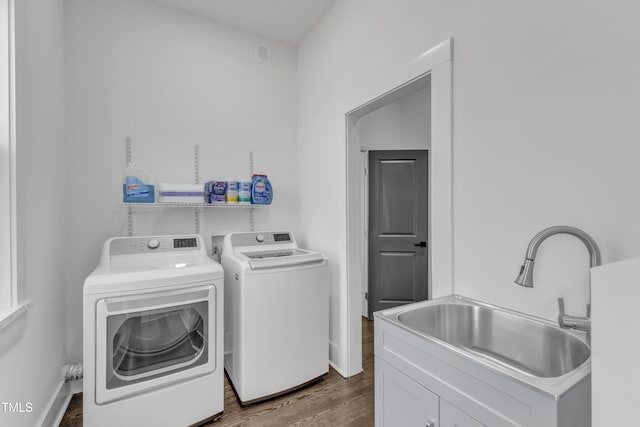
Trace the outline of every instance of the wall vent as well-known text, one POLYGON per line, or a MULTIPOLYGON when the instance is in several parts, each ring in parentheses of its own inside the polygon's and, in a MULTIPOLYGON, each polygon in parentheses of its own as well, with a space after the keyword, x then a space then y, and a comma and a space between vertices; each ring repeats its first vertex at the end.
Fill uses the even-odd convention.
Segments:
POLYGON ((271 65, 271 49, 268 45, 260 43, 255 43, 255 58, 256 62, 263 63, 261 64, 271 65))

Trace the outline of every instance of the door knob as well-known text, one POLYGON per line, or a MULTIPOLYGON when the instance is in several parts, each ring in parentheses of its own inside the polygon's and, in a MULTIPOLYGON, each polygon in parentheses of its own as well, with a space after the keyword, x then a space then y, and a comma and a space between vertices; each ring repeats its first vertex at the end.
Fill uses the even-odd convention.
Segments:
POLYGON ((427 242, 426 241, 422 241, 413 245, 416 247, 423 247, 423 248, 427 246, 427 242))

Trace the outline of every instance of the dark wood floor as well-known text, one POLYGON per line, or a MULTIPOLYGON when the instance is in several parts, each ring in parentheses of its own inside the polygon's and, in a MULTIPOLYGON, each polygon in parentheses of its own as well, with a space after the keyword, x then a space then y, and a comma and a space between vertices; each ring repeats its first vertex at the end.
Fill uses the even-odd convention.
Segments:
MULTIPOLYGON (((241 426, 279 427, 288 426, 355 426, 374 426, 374 367, 373 336, 374 322, 363 319, 363 372, 346 380, 332 369, 324 379, 313 385, 269 401, 257 404, 244 408, 239 405, 226 377, 224 388, 225 396, 223 417, 215 422, 207 425, 212 427, 241 426)), ((82 427, 82 394, 74 395, 60 426, 63 427, 82 427)))

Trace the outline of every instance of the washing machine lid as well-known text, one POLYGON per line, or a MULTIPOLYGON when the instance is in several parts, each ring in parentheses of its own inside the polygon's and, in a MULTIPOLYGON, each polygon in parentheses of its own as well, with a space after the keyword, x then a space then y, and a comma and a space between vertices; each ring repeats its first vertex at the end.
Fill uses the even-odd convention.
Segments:
POLYGON ((325 257, 319 253, 297 248, 280 248, 269 250, 238 252, 239 258, 244 258, 248 263, 252 270, 260 270, 273 268, 286 267, 314 264, 321 264, 325 262, 325 257))
POLYGON ((261 232, 243 232, 231 233, 225 236, 223 248, 223 259, 228 259, 243 264, 253 271, 270 269, 312 265, 326 263, 326 258, 323 254, 299 248, 292 233, 288 231, 263 231, 261 232))

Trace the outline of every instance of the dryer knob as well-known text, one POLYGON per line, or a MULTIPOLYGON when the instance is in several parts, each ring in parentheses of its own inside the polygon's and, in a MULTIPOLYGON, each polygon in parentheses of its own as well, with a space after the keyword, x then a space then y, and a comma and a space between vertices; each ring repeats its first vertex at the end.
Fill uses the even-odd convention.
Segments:
POLYGON ((153 239, 148 241, 147 245, 149 249, 156 249, 160 246, 160 242, 156 239, 153 239))
POLYGON ((256 240, 261 243, 264 242, 265 238, 266 237, 262 234, 258 234, 256 237, 256 240))

